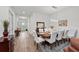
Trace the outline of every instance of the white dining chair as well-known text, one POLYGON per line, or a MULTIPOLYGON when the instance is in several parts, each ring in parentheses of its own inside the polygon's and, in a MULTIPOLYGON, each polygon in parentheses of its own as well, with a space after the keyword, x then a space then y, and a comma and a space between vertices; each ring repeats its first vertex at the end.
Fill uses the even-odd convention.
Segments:
POLYGON ((52 33, 50 39, 45 40, 51 44, 56 41, 57 32, 53 32, 55 33, 52 33))
POLYGON ((38 37, 35 31, 33 31, 33 33, 34 41, 35 41, 37 45, 37 50, 38 48, 38 44, 39 44, 45 41, 42 37, 38 37))
POLYGON ((70 42, 70 39, 75 38, 76 38, 78 30, 77 32, 77 29, 69 29, 68 33, 67 34, 67 41, 70 42))
MULTIPOLYGON (((51 35, 50 39, 45 40, 49 43, 49 45, 52 50, 53 43, 57 42, 56 41, 57 36, 56 38, 57 34, 57 32, 53 32, 51 35)), ((56 44, 55 45, 56 47, 56 44)))
POLYGON ((69 30, 64 30, 64 33, 63 38, 67 38, 67 34, 69 30))
POLYGON ((68 30, 64 30, 64 34, 62 40, 63 38, 63 43, 65 43, 68 39, 68 35, 67 35, 69 30, 67 29, 68 30))
POLYGON ((35 31, 33 33, 34 39, 36 42, 37 43, 43 42, 45 40, 41 37, 38 37, 35 31))
POLYGON ((64 34, 64 30, 62 31, 58 31, 57 34, 58 32, 57 41, 58 46, 60 44, 58 43, 62 42, 62 39, 64 34))
POLYGON ((75 38, 77 35, 77 29, 70 29, 67 34, 68 38, 75 38))

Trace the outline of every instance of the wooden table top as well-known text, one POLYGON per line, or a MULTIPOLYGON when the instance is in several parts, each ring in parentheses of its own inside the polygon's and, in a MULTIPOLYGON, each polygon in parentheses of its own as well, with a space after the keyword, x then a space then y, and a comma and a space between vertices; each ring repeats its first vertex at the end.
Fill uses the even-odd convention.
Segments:
POLYGON ((50 32, 39 32, 41 33, 37 33, 44 38, 50 38, 51 35, 50 32))

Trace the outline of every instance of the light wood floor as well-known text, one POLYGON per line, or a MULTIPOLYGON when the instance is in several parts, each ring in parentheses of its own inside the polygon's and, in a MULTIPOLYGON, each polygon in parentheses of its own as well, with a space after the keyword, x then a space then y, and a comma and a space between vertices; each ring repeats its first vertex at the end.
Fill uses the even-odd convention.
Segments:
POLYGON ((50 48, 48 46, 44 48, 42 45, 39 45, 39 49, 37 49, 37 45, 34 40, 34 37, 30 34, 28 33, 30 32, 21 32, 19 36, 17 37, 15 37, 14 42, 14 52, 60 52, 64 50, 62 49, 70 44, 67 42, 64 43, 58 46, 52 48, 52 50, 50 50, 50 48))
POLYGON ((34 41, 32 36, 27 32, 21 32, 19 36, 17 37, 15 37, 14 42, 14 52, 34 52, 38 50, 36 49, 37 47, 34 41))

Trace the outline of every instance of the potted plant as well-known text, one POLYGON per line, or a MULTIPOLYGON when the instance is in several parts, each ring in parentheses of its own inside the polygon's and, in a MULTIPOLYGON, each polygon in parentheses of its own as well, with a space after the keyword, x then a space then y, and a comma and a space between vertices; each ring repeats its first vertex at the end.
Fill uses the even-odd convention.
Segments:
POLYGON ((3 23, 4 30, 3 34, 5 39, 3 40, 5 40, 8 35, 8 30, 9 22, 6 20, 4 20, 3 23))

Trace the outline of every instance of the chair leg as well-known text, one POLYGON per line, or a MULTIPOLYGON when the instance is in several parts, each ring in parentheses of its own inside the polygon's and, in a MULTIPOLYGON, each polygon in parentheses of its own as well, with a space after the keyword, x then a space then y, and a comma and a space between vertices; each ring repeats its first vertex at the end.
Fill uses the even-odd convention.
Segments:
POLYGON ((69 39, 68 37, 67 42, 70 42, 70 38, 69 39))
POLYGON ((52 45, 51 43, 50 48, 52 51, 52 45))
POLYGON ((65 39, 63 39, 63 43, 65 43, 65 39))
POLYGON ((64 40, 62 37, 62 42, 63 44, 64 40))
POLYGON ((69 41, 70 43, 70 39, 69 37, 69 41))
POLYGON ((63 43, 65 43, 67 40, 68 39, 63 39, 63 43))
POLYGON ((56 40, 56 46, 60 45, 59 44, 58 40, 57 42, 56 40))
POLYGON ((66 42, 69 40, 66 38, 65 41, 66 42))
POLYGON ((45 49, 45 42, 40 43, 44 46, 45 49))
POLYGON ((58 47, 59 45, 59 40, 57 43, 58 47))
POLYGON ((62 40, 60 40, 61 45, 62 44, 62 40))
POLYGON ((68 39, 64 39, 64 44, 67 40, 68 39))
POLYGON ((39 49, 38 44, 37 45, 37 49, 39 49))
POLYGON ((54 42, 54 47, 56 47, 56 42, 54 42))
POLYGON ((56 47, 56 42, 52 43, 54 44, 54 47, 56 47))
POLYGON ((58 46, 58 41, 56 39, 56 46, 58 46))

